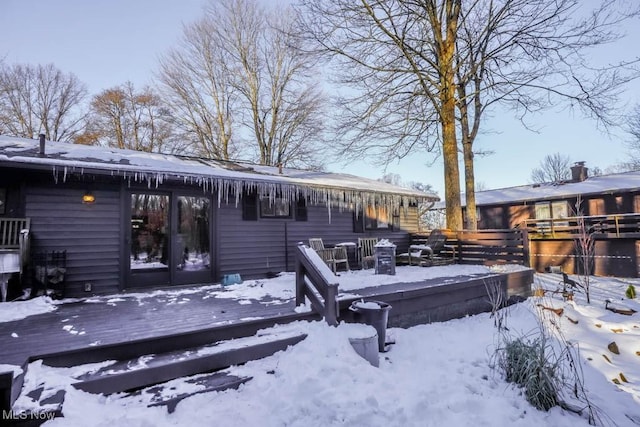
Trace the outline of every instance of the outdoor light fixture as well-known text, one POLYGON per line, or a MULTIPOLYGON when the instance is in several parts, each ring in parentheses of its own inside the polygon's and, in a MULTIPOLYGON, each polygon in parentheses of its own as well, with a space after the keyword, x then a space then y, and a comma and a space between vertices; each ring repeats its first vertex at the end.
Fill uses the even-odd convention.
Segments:
POLYGON ((95 201, 95 197, 91 192, 87 191, 85 193, 82 198, 82 202, 85 204, 93 204, 95 201))

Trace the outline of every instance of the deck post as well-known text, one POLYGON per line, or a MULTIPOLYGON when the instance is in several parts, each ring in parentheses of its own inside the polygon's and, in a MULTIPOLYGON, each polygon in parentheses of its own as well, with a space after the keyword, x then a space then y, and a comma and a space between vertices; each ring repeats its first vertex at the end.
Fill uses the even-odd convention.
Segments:
POLYGON ((338 286, 337 284, 329 284, 327 287, 327 293, 326 298, 324 303, 325 307, 325 319, 326 323, 330 326, 337 326, 338 324, 337 318, 339 309, 338 308, 337 294, 338 286))
MULTIPOLYGON (((456 231, 455 234, 456 238, 456 242, 457 252, 459 258, 457 262, 460 263, 461 263, 462 259, 462 248, 461 241, 462 237, 461 235, 461 231, 456 231)), ((455 263, 455 258, 454 261, 455 263)))
POLYGON ((304 267, 300 259, 302 252, 302 242, 299 242, 296 248, 295 266, 296 278, 296 306, 299 306, 305 303, 305 280, 304 278, 305 274, 304 267))
POLYGON ((527 228, 523 228, 519 231, 521 231, 523 250, 523 265, 530 268, 531 266, 530 253, 530 241, 528 235, 528 230, 527 228))

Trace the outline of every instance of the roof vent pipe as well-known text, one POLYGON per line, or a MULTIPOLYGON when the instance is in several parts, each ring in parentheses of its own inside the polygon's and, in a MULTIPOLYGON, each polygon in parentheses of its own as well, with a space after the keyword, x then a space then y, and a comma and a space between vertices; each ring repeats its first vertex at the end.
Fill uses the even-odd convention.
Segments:
POLYGON ((45 157, 45 134, 39 134, 39 144, 40 142, 39 149, 39 156, 43 157, 44 155, 45 157))

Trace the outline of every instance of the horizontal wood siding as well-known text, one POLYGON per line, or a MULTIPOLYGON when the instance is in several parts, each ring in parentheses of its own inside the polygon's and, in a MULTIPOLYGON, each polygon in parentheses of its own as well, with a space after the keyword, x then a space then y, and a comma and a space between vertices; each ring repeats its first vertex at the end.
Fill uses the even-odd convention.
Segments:
POLYGON ((92 284, 92 293, 107 293, 119 291, 120 273, 121 224, 120 213, 120 194, 117 186, 109 190, 92 191, 96 198, 96 203, 89 205, 81 202, 84 189, 72 189, 59 186, 44 187, 28 187, 26 191, 26 216, 31 218, 32 253, 67 250, 66 296, 85 296, 84 286, 87 282, 92 284))
POLYGON ((285 260, 285 223, 293 221, 289 219, 259 219, 255 221, 242 221, 242 203, 236 207, 234 202, 228 204, 222 203, 217 212, 217 225, 215 238, 218 256, 217 263, 219 275, 234 273, 240 273, 243 279, 263 276, 268 272, 276 273, 284 270, 285 260))
MULTIPOLYGON (((638 265, 636 249, 637 239, 622 239, 600 240, 595 240, 591 274, 598 276, 633 277, 638 277, 638 265)), ((568 274, 582 274, 581 268, 582 258, 576 249, 576 241, 572 239, 555 239, 551 240, 531 240, 531 251, 532 267, 541 273, 552 267, 559 267, 568 274)))
POLYGON ((420 230, 419 226, 419 222, 418 207, 412 206, 406 209, 402 208, 400 210, 400 230, 410 233, 418 233, 420 230))
POLYGON ((295 221, 295 219, 272 219, 260 218, 256 221, 242 221, 242 206, 234 203, 222 203, 218 212, 217 239, 219 275, 238 273, 247 278, 262 277, 269 272, 295 271, 295 248, 300 241, 308 245, 308 239, 312 237, 322 238, 325 246, 331 246, 341 242, 357 242, 358 237, 370 237, 387 238, 398 246, 398 251, 406 251, 409 243, 409 233, 405 230, 367 230, 363 233, 353 233, 353 215, 351 211, 341 211, 337 208, 331 208, 331 219, 327 207, 318 205, 307 207, 307 221, 295 221))

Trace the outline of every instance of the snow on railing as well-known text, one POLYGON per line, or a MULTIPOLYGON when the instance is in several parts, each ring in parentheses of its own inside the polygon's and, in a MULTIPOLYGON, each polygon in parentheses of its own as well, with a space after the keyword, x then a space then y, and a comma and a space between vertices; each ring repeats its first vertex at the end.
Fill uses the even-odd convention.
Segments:
POLYGON ((339 313, 337 297, 339 284, 336 277, 331 270, 314 250, 300 243, 299 243, 296 249, 296 307, 305 304, 307 298, 308 298, 314 311, 322 315, 328 324, 334 326, 338 324, 337 318, 339 313))

